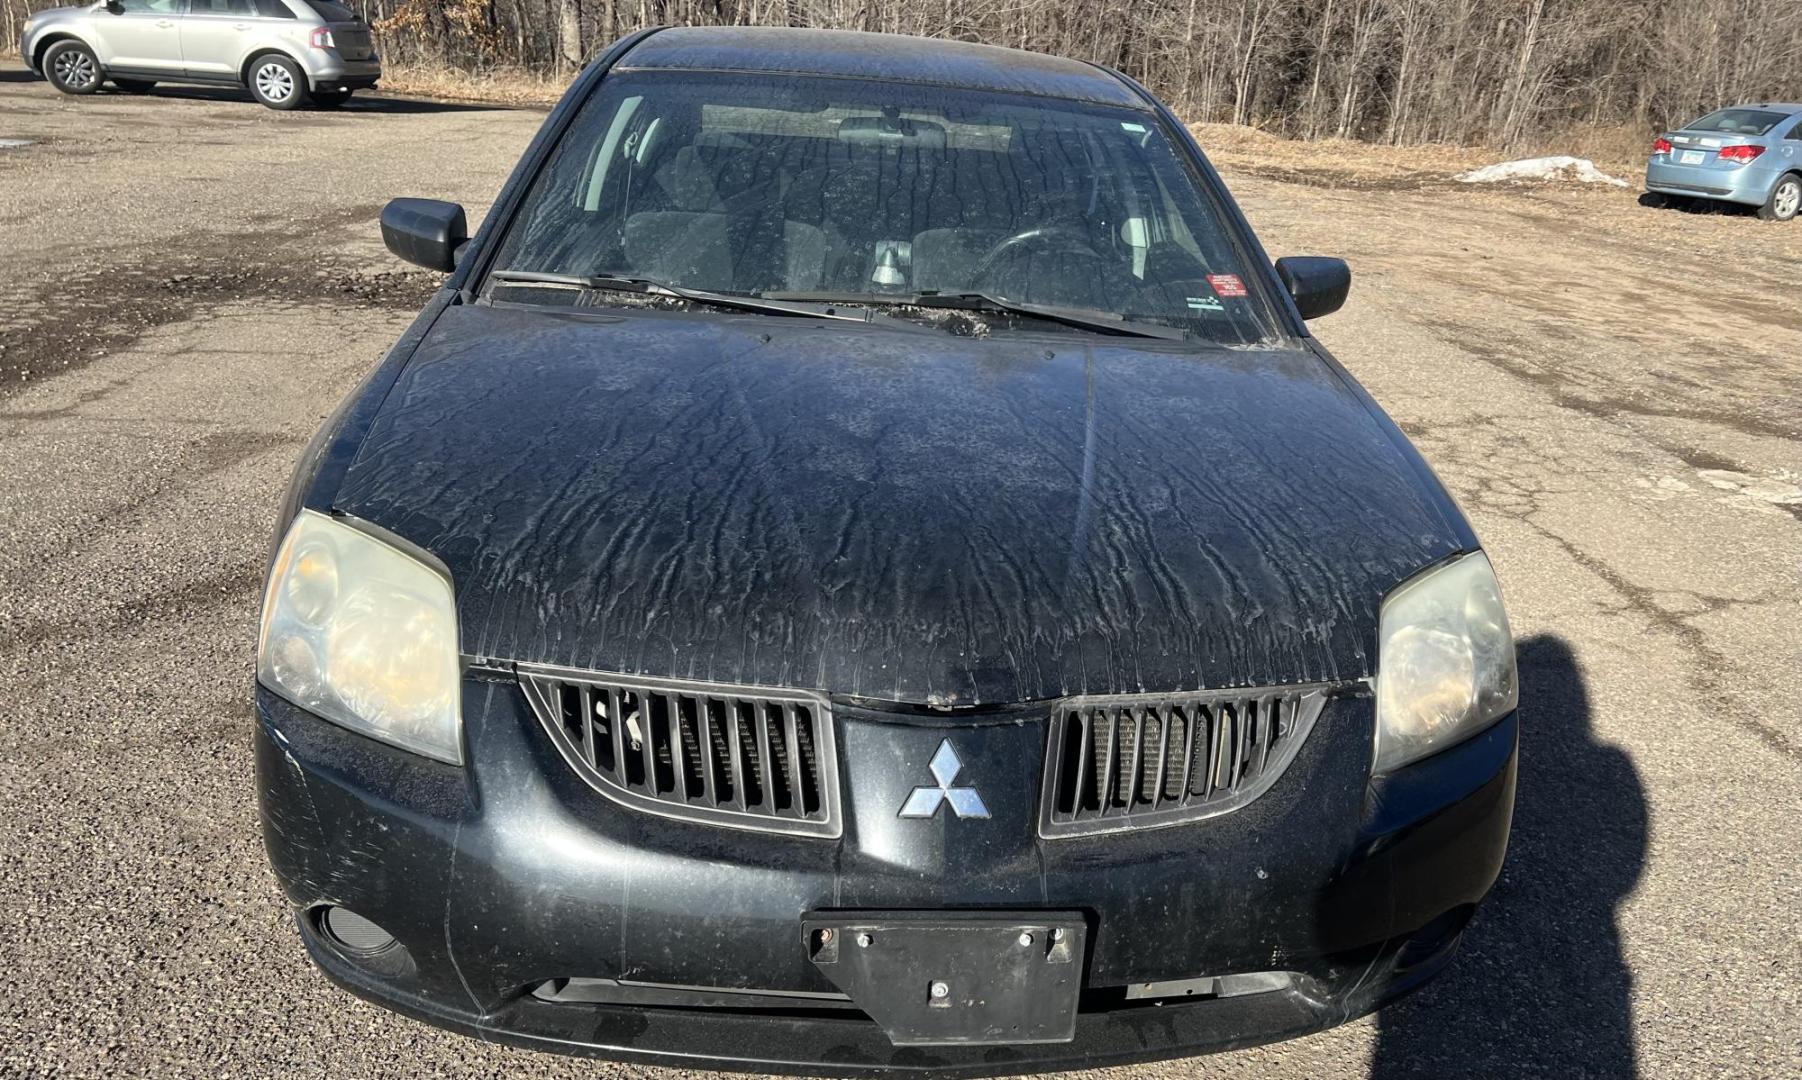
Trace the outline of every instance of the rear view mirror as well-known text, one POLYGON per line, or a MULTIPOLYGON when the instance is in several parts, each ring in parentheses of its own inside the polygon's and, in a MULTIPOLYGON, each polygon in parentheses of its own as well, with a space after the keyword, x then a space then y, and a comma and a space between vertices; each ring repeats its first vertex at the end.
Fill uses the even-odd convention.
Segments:
POLYGON ((1348 264, 1342 259, 1319 257, 1288 257, 1277 260, 1275 269, 1291 296, 1302 318, 1308 320, 1332 314, 1344 304, 1350 289, 1351 273, 1348 264))
POLYGON ((469 239, 465 210, 458 204, 431 199, 399 198, 388 202, 381 215, 381 229, 384 242, 389 251, 405 261, 424 268, 448 273, 454 270, 459 249, 469 239))

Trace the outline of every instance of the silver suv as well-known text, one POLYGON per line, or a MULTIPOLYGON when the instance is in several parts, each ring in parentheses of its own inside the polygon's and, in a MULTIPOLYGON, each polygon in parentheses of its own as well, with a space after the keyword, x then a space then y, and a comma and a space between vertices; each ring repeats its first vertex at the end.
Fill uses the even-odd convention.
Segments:
POLYGON ((26 19, 20 51, 30 67, 66 94, 91 94, 107 81, 125 92, 144 93, 160 82, 244 85, 260 103, 275 109, 294 109, 309 102, 331 108, 345 103, 355 89, 373 87, 382 74, 368 26, 348 7, 333 0, 104 0, 84 6, 47 9, 26 19))

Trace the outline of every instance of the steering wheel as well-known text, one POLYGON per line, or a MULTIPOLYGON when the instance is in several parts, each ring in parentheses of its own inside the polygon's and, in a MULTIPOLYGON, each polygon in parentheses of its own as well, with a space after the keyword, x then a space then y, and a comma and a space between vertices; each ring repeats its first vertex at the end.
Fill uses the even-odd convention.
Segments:
POLYGON ((1023 249, 1035 246, 1049 247, 1056 241, 1064 241, 1060 253, 1101 261, 1103 257, 1090 243, 1086 231, 1068 223, 1055 223, 1030 227, 1000 240, 978 260, 971 273, 972 281, 983 282, 1000 261, 1023 249))

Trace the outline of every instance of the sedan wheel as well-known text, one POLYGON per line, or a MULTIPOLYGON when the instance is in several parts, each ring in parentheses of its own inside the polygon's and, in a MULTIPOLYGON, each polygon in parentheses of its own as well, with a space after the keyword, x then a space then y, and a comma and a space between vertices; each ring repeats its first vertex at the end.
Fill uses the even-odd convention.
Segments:
POLYGON ((1759 216, 1767 220, 1787 221, 1795 218, 1802 209, 1802 179, 1792 174, 1782 178, 1772 192, 1765 205, 1759 209, 1759 216))
POLYGON ((262 104, 273 109, 290 110, 305 104, 309 96, 304 76, 293 62, 284 57, 268 56, 254 62, 248 82, 251 93, 262 104))
POLYGON ((82 95, 94 93, 102 83, 99 65, 92 51, 79 42, 65 41, 53 46, 45 58, 45 67, 52 85, 64 93, 82 95))

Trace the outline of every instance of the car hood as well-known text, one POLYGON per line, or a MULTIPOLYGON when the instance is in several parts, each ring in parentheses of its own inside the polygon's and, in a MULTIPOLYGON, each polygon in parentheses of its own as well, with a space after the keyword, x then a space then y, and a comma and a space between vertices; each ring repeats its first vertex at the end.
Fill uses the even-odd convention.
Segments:
POLYGON ((1341 375, 1307 350, 1215 350, 1078 334, 1010 334, 978 339, 773 317, 640 312, 616 317, 457 305, 446 310, 394 384, 331 505, 376 524, 436 554, 452 572, 468 655, 730 683, 811 688, 887 701, 956 706, 1063 696, 1348 680, 1370 675, 1379 599, 1413 572, 1460 549, 1463 523, 1414 454, 1341 375))

